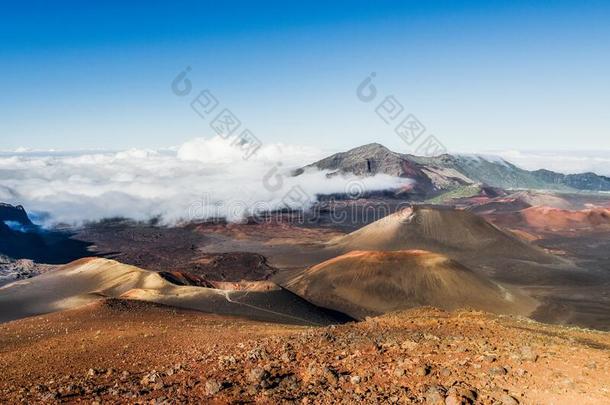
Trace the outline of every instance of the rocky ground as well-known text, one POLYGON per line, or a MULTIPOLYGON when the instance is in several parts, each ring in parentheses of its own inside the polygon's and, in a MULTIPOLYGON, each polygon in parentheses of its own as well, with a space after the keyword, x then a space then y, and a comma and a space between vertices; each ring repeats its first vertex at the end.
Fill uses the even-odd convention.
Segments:
POLYGON ((33 277, 43 273, 55 267, 55 266, 36 263, 31 260, 25 259, 20 259, 16 260, 0 254, 0 286, 12 282, 12 281, 25 279, 33 277))
POLYGON ((9 403, 328 403, 531 404, 598 404, 610 402, 610 335, 606 333, 545 325, 526 320, 464 311, 449 313, 427 308, 386 315, 361 322, 321 328, 314 328, 255 322, 128 301, 110 300, 83 308, 0 325, 0 402, 9 403))

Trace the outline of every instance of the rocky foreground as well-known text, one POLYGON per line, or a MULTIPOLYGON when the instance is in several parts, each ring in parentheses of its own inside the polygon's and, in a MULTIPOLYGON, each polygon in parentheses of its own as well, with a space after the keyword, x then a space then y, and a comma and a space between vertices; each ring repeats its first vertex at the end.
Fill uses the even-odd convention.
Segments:
POLYGON ((610 403, 610 334, 599 332, 545 325, 526 320, 465 311, 452 313, 426 308, 391 314, 360 322, 321 328, 262 323, 129 301, 107 300, 78 309, 7 323, 0 326, 0 403, 7 403, 312 403, 328 403, 529 404, 593 404, 610 403))

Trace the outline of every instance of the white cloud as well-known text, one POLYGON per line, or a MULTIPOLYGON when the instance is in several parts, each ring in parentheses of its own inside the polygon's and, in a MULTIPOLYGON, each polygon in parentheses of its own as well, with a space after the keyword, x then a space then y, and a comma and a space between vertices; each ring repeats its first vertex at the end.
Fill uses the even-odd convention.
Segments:
POLYGON ((595 151, 533 151, 506 150, 502 151, 495 151, 489 152, 502 157, 520 167, 529 170, 546 169, 562 173, 570 174, 588 172, 592 172, 599 175, 610 176, 610 151, 605 150, 595 151))
MULTIPOLYGON (((111 152, 0 154, 0 201, 24 205, 28 211, 50 214, 49 223, 62 222, 72 224, 116 216, 144 220, 160 214, 168 223, 191 217, 201 218, 219 215, 235 220, 258 209, 274 209, 282 207, 286 201, 301 206, 311 203, 307 198, 297 201, 301 192, 313 199, 316 194, 344 192, 347 187, 353 187, 354 178, 328 177, 322 172, 312 171, 297 177, 288 176, 291 170, 326 156, 325 152, 308 147, 276 144, 264 145, 251 159, 245 160, 243 150, 216 136, 211 139, 195 139, 175 148, 163 150, 134 150, 111 152)), ((368 191, 396 188, 407 184, 409 180, 380 175, 357 181, 368 191)))

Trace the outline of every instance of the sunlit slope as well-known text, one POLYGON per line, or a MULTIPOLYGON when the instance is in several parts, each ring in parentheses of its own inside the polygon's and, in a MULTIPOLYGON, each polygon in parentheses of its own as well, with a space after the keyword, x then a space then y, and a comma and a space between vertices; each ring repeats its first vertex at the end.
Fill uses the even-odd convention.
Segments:
POLYGON ((239 291, 230 291, 203 287, 174 285, 156 273, 110 260, 86 258, 71 263, 56 270, 28 280, 16 282, 0 288, 0 322, 77 307, 104 298, 127 298, 159 303, 182 308, 193 309, 213 313, 242 316, 249 318, 276 322, 310 324, 326 324, 339 321, 346 318, 318 308, 281 287, 265 288, 262 292, 256 288, 239 291))
POLYGON ((386 251, 410 249, 422 249, 446 254, 457 253, 480 254, 489 257, 509 258, 535 261, 541 263, 550 263, 557 259, 542 250, 493 225, 482 218, 468 211, 436 207, 414 206, 386 217, 347 235, 333 240, 331 246, 347 251, 356 250, 379 250, 386 251))
POLYGON ((309 269, 288 283, 287 287, 317 305, 343 312, 357 318, 420 306, 433 306, 444 309, 473 308, 497 313, 516 314, 529 314, 536 306, 534 300, 514 291, 510 291, 473 272, 464 266, 440 254, 417 250, 387 252, 375 251, 354 251, 319 264, 309 269))

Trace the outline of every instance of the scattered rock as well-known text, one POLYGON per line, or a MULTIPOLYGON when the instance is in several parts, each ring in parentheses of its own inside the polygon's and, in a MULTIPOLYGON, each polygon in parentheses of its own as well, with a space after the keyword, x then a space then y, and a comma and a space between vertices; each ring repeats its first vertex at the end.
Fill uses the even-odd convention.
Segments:
POLYGON ((437 385, 433 385, 428 387, 425 393, 425 397, 426 403, 431 404, 435 404, 433 405, 439 404, 441 405, 445 403, 445 391, 444 387, 437 385))
POLYGON ((153 371, 149 373, 143 376, 144 377, 140 380, 140 384, 144 386, 158 382, 161 378, 160 374, 155 371, 153 371))
POLYGON ((251 383, 259 384, 268 379, 270 376, 269 372, 265 370, 261 367, 256 367, 251 370, 248 375, 248 381, 253 382, 251 383))
MULTIPOLYGON (((76 376, 50 373, 38 381, 33 379, 21 389, 12 389, 10 400, 5 400, 7 389, 0 382, 0 402, 5 403, 109 402, 152 404, 187 403, 278 403, 322 404, 340 401, 347 403, 368 403, 454 405, 474 404, 515 405, 540 401, 544 398, 559 404, 563 398, 591 397, 598 403, 609 403, 610 393, 603 390, 604 355, 575 341, 563 348, 564 340, 544 333, 532 338, 527 328, 512 328, 510 338, 500 338, 483 328, 485 320, 493 315, 483 314, 474 322, 471 314, 465 320, 451 315, 430 315, 430 311, 417 309, 414 316, 388 314, 370 324, 362 322, 327 328, 305 327, 265 337, 247 335, 237 343, 214 342, 171 348, 172 356, 160 355, 154 364, 165 364, 161 372, 144 368, 146 363, 131 355, 123 357, 120 349, 115 363, 104 361, 104 369, 80 365, 76 376), (544 372, 547 359, 554 361, 554 371, 544 372), (559 358, 571 367, 555 367, 559 358), (536 352, 522 342, 535 345, 536 352), (521 390, 511 395, 508 390, 521 390)), ((221 332, 230 324, 216 320, 210 327, 221 332)), ((606 337, 594 335, 590 339, 603 342, 606 337)), ((290 328, 283 324, 272 328, 290 328)))
POLYGON ((538 354, 534 352, 532 348, 529 346, 525 346, 521 348, 519 355, 519 359, 523 361, 529 361, 536 362, 538 359, 538 354))
POLYGON ((409 351, 414 350, 418 347, 418 343, 414 341, 410 340, 406 340, 402 342, 400 346, 402 349, 407 350, 409 351))
POLYGON ((246 358, 252 361, 257 361, 264 360, 268 358, 268 355, 265 349, 261 347, 254 347, 253 349, 248 352, 246 358))
POLYGON ((506 368, 499 366, 497 367, 493 367, 489 369, 489 373, 492 375, 504 375, 508 374, 508 370, 506 368))
POLYGON ((207 395, 214 395, 221 391, 223 387, 219 382, 213 379, 211 379, 205 382, 205 391, 207 395))
POLYGON ((297 389, 298 389, 299 385, 298 378, 294 375, 289 375, 282 379, 281 380, 280 384, 282 388, 290 392, 292 392, 297 389))
POLYGON ((405 375, 405 370, 402 368, 399 367, 394 370, 394 376, 399 377, 403 377, 401 376, 405 375))
POLYGON ((447 392, 447 397, 445 401, 445 405, 452 405, 473 404, 477 401, 477 392, 470 389, 458 386, 455 386, 450 388, 447 392))
POLYGON ((334 385, 338 383, 338 376, 335 370, 332 369, 325 366, 322 370, 322 375, 326 380, 329 384, 334 385))
POLYGON ((223 367, 228 367, 236 364, 237 362, 236 358, 233 356, 221 356, 219 359, 219 365, 221 365, 223 367))
POLYGON ((519 401, 517 399, 510 395, 506 393, 504 393, 500 398, 502 405, 518 405, 519 403, 519 401))
POLYGON ((419 376, 425 376, 429 374, 431 369, 430 368, 428 365, 424 365, 417 367, 415 370, 415 374, 419 376))
POLYGON ((289 363, 296 360, 296 354, 294 350, 291 345, 287 344, 283 347, 281 358, 282 362, 289 363))

